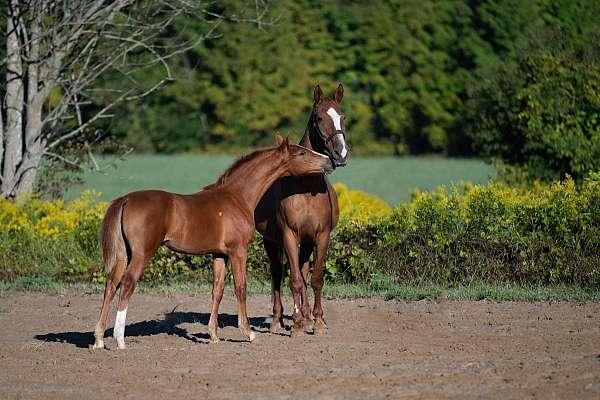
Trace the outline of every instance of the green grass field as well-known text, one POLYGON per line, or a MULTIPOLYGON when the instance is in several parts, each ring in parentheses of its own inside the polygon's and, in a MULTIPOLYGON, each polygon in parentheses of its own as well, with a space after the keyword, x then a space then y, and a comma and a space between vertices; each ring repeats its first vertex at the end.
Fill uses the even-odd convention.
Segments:
MULTIPOLYGON (((397 283, 385 277, 384 281, 365 283, 341 283, 327 282, 323 289, 323 295, 327 298, 349 299, 379 297, 389 300, 417 301, 422 299, 435 300, 477 300, 514 301, 581 301, 588 302, 600 300, 600 291, 573 285, 548 286, 544 285, 527 285, 474 283, 470 285, 461 285, 454 287, 446 287, 430 283, 425 283, 418 285, 406 285, 397 283)), ((103 285, 90 283, 70 283, 58 281, 43 277, 21 277, 12 282, 0 281, 0 297, 8 296, 11 291, 40 292, 54 294, 65 294, 71 292, 90 294, 101 294, 104 289, 103 285)), ((141 281, 136 289, 136 293, 187 294, 210 293, 212 288, 210 282, 183 281, 154 285, 141 281)), ((271 294, 270 281, 262 281, 251 278, 248 281, 248 294, 271 294)), ((228 281, 225 286, 225 291, 229 296, 234 296, 233 283, 228 281)), ((281 289, 285 296, 291 296, 288 285, 284 284, 281 289)), ((0 309, 0 314, 9 310, 0 309)))
MULTIPOLYGON (((495 176, 494 168, 480 160, 466 159, 452 159, 433 157, 406 157, 402 158, 352 158, 346 167, 337 169, 331 176, 333 182, 343 182, 352 189, 362 190, 379 196, 392 205, 408 200, 412 189, 430 190, 440 185, 447 185, 461 181, 470 181, 474 183, 484 183, 495 176)), ((143 189, 160 189, 181 193, 191 193, 214 181, 235 159, 230 156, 200 155, 129 155, 125 161, 118 163, 117 168, 108 167, 103 174, 95 173, 87 173, 84 177, 86 183, 82 186, 75 186, 67 194, 66 198, 72 198, 85 189, 94 189, 101 192, 106 201, 131 191, 143 189)))

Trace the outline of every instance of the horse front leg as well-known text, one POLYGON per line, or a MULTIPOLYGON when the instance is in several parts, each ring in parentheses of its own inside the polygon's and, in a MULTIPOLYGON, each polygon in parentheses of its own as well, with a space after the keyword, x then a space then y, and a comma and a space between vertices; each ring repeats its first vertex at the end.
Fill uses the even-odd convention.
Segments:
POLYGON ((301 311, 302 299, 302 291, 304 284, 299 265, 299 244, 298 240, 292 231, 288 230, 283 233, 283 242, 290 268, 290 285, 292 293, 294 306, 292 317, 293 321, 293 325, 292 334, 295 334, 302 329, 302 323, 303 317, 301 311))
POLYGON ((323 317, 323 311, 321 302, 322 290, 324 279, 324 270, 323 265, 325 256, 327 252, 330 240, 329 232, 324 232, 317 238, 315 246, 315 259, 313 273, 311 281, 314 293, 314 309, 313 314, 315 319, 314 322, 314 328, 315 334, 328 328, 323 317))
POLYGON ((223 296, 225 280, 226 266, 225 258, 221 256, 215 256, 213 259, 213 283, 212 296, 211 313, 209 323, 209 331, 212 343, 218 343, 220 340, 217 334, 218 326, 218 309, 223 296))
POLYGON ((256 333, 251 330, 249 321, 247 316, 246 305, 246 272, 247 250, 245 251, 240 251, 230 257, 234 279, 234 284, 238 307, 238 326, 243 335, 250 341, 253 341, 256 337, 256 333))
POLYGON ((272 281, 273 313, 270 332, 275 333, 282 329, 284 325, 283 322, 283 308, 281 298, 281 285, 283 272, 283 268, 281 260, 281 250, 277 243, 266 239, 264 239, 264 247, 270 261, 270 268, 272 281))
POLYGON ((306 331, 313 331, 313 315, 311 310, 307 287, 308 285, 308 276, 310 269, 310 259, 313 249, 313 243, 301 243, 300 248, 300 257, 301 273, 303 285, 301 294, 302 302, 301 310, 303 317, 303 329, 306 331))

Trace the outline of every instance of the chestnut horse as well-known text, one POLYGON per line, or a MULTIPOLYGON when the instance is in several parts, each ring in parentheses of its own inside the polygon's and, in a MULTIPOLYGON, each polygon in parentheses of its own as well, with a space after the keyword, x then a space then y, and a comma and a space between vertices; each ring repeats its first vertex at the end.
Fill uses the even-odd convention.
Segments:
MULTIPOLYGON (((294 307, 293 318, 295 331, 302 328, 309 330, 313 328, 317 331, 326 328, 321 302, 321 292, 323 285, 323 263, 329 244, 331 232, 338 222, 339 212, 337 194, 326 176, 322 174, 302 177, 291 176, 278 179, 261 200, 255 212, 256 229, 263 235, 265 249, 269 257, 272 277, 273 303, 273 318, 271 330, 276 331, 283 327, 281 297, 280 292, 282 276, 281 249, 285 249, 290 266, 290 284, 293 296, 294 307), (314 293, 314 324, 307 296, 307 278, 309 270, 309 259, 314 250, 313 272, 311 282, 314 293)), ((329 156, 335 166, 344 166, 350 153, 345 142, 344 114, 340 107, 343 96, 343 87, 340 83, 331 98, 325 98, 319 84, 314 88, 314 105, 304 135, 300 141, 301 145, 329 156)))
POLYGON ((256 151, 239 159, 213 184, 194 194, 182 195, 156 190, 148 190, 133 192, 112 201, 103 220, 101 236, 103 259, 108 276, 104 294, 104 299, 95 333, 95 348, 104 348, 103 339, 108 312, 117 288, 121 287, 114 332, 118 347, 125 348, 124 331, 128 302, 141 275, 161 244, 175 251, 191 254, 213 254, 213 291, 209 329, 212 341, 217 341, 218 307, 223 295, 226 258, 231 260, 238 307, 238 328, 251 342, 256 334, 251 331, 246 312, 246 262, 248 245, 254 233, 253 212, 262 196, 275 180, 283 176, 329 173, 334 169, 329 158, 304 147, 290 144, 288 137, 285 141, 277 134, 278 146, 256 151))

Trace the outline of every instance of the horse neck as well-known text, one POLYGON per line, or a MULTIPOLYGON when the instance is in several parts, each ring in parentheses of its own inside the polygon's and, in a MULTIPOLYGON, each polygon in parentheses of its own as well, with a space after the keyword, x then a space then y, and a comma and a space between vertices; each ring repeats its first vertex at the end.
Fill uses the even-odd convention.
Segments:
POLYGON ((305 132, 299 143, 300 145, 312 150, 314 150, 313 144, 311 142, 310 137, 310 133, 312 128, 313 122, 313 111, 311 111, 311 112, 307 125, 305 129, 305 132))
POLYGON ((268 151, 254 159, 248 161, 247 165, 242 165, 229 177, 227 183, 223 186, 238 196, 242 201, 248 205, 250 212, 253 212, 261 198, 270 186, 287 171, 284 166, 283 158, 278 153, 278 149, 268 151))

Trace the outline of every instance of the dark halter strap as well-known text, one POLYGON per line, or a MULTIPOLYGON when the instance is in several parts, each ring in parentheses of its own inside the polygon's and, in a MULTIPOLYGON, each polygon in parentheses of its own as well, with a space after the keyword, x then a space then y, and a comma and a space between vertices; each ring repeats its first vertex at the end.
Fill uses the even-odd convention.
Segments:
MULTIPOLYGON (((325 151, 330 155, 333 139, 337 134, 341 134, 345 140, 345 135, 344 131, 340 130, 336 130, 336 134, 329 137, 325 136, 320 129, 315 116, 314 111, 311 115, 311 122, 312 126, 310 132, 310 136, 313 136, 313 132, 314 133, 319 136, 320 140, 324 145, 325 151)), ((315 141, 311 140, 311 144, 314 146, 317 145, 315 141)))
MULTIPOLYGON (((325 136, 320 129, 316 120, 314 112, 311 115, 311 128, 309 131, 309 138, 314 149, 317 150, 316 147, 317 143, 314 137, 315 134, 319 136, 319 147, 324 147, 324 150, 328 156, 331 156, 329 147, 331 147, 333 139, 335 135, 328 137, 325 136)), ((324 174, 322 178, 326 189, 330 210, 329 214, 329 218, 330 232, 333 231, 333 202, 331 196, 330 189, 324 174)), ((339 131, 339 132, 345 139, 345 135, 343 131, 339 131)))

